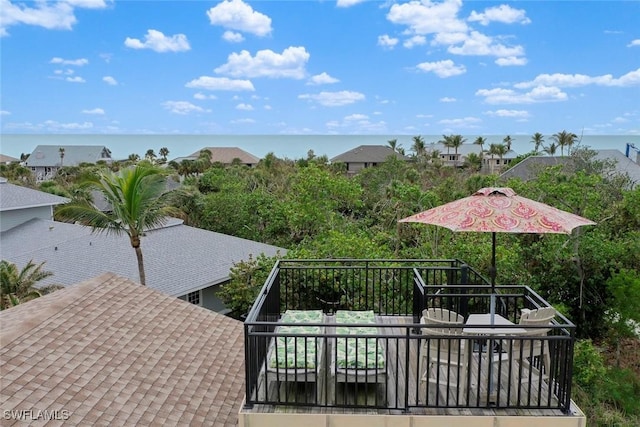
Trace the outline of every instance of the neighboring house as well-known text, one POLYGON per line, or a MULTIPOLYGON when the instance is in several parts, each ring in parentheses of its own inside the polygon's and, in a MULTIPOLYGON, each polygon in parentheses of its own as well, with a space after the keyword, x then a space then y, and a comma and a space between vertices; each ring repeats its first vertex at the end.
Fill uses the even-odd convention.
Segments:
MULTIPOLYGON (((561 165, 569 167, 574 162, 574 158, 570 156, 531 156, 526 158, 510 169, 501 174, 499 178, 504 181, 516 177, 526 181, 533 179, 544 169, 552 166, 561 165)), ((592 160, 597 161, 614 161, 614 173, 626 175, 630 178, 633 187, 640 184, 640 165, 624 155, 620 150, 611 149, 605 150, 594 150, 596 153, 592 160)))
POLYGON ((243 324, 225 316, 191 305, 113 274, 104 274, 94 278, 0 312, 0 365, 2 369, 2 385, 0 393, 0 406, 4 412, 3 425, 70 425, 79 426, 102 425, 183 425, 236 426, 244 393, 243 378, 244 367, 243 324))
POLYGON ((362 145, 330 159, 332 163, 346 163, 346 170, 348 175, 354 175, 363 169, 376 166, 387 161, 390 156, 393 156, 400 160, 409 161, 409 157, 396 152, 388 146, 378 145, 362 145))
POLYGON ((6 164, 15 163, 21 161, 17 158, 16 158, 6 155, 0 154, 0 163, 2 164, 6 164))
POLYGON ((511 163, 518 155, 515 151, 511 150, 501 157, 496 155, 492 155, 485 153, 483 154, 482 167, 482 171, 488 173, 498 173, 507 168, 511 163))
POLYGON ((254 167, 259 163, 260 159, 257 157, 237 147, 205 147, 190 155, 185 157, 180 157, 173 160, 178 163, 184 160, 196 160, 199 158, 201 151, 208 150, 211 154, 211 163, 220 163, 226 165, 230 165, 236 162, 250 167, 254 167))
MULTIPOLYGON (((181 298, 215 311, 225 312, 225 307, 217 296, 220 286, 230 280, 230 271, 234 264, 251 257, 255 258, 262 253, 271 256, 287 251, 274 246, 187 226, 180 220, 172 219, 164 227, 146 232, 141 245, 144 257, 147 285, 168 295, 181 298)), ((105 272, 113 272, 135 281, 139 280, 138 266, 134 251, 127 236, 120 236, 91 233, 91 228, 73 224, 35 219, 1 233, 3 258, 21 267, 31 260, 38 263, 46 261, 45 270, 53 272, 53 276, 39 282, 40 285, 59 284, 66 286, 94 277, 105 272)))
POLYGON ((53 220, 53 206, 69 202, 66 198, 8 183, 5 178, 0 177, 0 232, 3 232, 32 219, 36 218, 44 220, 53 220))
MULTIPOLYGON (((66 199, 6 183, 2 183, 0 189, 7 185, 10 191, 1 191, 2 232, 0 233, 2 258, 22 267, 32 260, 36 263, 46 262, 44 269, 53 272, 53 276, 40 281, 39 285, 57 284, 68 286, 97 276, 105 272, 112 272, 137 282, 139 278, 137 259, 128 237, 102 233, 92 233, 89 227, 51 220, 51 205, 65 203, 66 199)), ((146 231, 142 241, 142 247, 148 286, 171 296, 180 298, 214 311, 227 312, 226 308, 217 296, 220 286, 230 280, 230 271, 235 263, 255 258, 263 253, 269 256, 286 253, 285 249, 262 243, 184 225, 182 220, 171 218, 165 225, 157 229, 146 231)))
MULTIPOLYGON (((438 157, 445 166, 450 166, 463 167, 468 156, 472 153, 482 157, 482 171, 486 173, 493 173, 498 172, 510 164, 518 155, 514 150, 508 151, 501 159, 497 156, 493 156, 487 153, 482 153, 479 145, 466 142, 458 147, 456 154, 456 149, 447 147, 442 143, 433 143, 427 144, 425 148, 427 153, 438 152, 438 157)), ((489 145, 488 143, 485 148, 489 145)))
POLYGON ((30 168, 35 177, 37 182, 40 182, 52 179, 60 168, 64 166, 77 166, 82 163, 96 163, 99 161, 112 162, 111 153, 107 147, 94 145, 38 145, 31 154, 25 163, 26 167, 30 168))

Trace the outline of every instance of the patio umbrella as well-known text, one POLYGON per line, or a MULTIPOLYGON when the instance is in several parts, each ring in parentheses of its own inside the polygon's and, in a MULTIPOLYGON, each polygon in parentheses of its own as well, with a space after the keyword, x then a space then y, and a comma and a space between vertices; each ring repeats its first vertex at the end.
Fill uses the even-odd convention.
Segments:
POLYGON ((510 188, 489 187, 480 189, 472 195, 416 214, 400 220, 399 222, 413 222, 437 225, 445 227, 455 231, 492 232, 492 252, 490 273, 492 292, 495 286, 496 266, 495 255, 496 233, 553 233, 570 234, 575 227, 586 225, 596 225, 593 221, 539 202, 518 195, 510 188))

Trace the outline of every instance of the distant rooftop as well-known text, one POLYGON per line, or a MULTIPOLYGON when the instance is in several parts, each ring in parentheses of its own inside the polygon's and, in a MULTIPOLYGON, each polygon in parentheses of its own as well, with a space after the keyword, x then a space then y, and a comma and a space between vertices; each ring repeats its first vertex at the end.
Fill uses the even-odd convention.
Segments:
POLYGON ((5 178, 0 178, 0 211, 5 211, 44 206, 50 206, 62 204, 70 201, 66 198, 40 191, 8 183, 5 178))
POLYGON ((58 167, 62 164, 64 166, 76 166, 82 163, 95 163, 100 160, 111 161, 111 153, 107 147, 99 145, 38 145, 33 151, 26 162, 27 167, 50 167, 54 166, 58 167), (64 150, 64 156, 61 160, 60 151, 62 147, 64 150))
POLYGON ((350 163, 381 163, 386 161, 390 155, 402 160, 408 160, 409 158, 401 154, 396 152, 387 146, 381 145, 362 145, 332 158, 331 162, 335 163, 339 162, 350 163))

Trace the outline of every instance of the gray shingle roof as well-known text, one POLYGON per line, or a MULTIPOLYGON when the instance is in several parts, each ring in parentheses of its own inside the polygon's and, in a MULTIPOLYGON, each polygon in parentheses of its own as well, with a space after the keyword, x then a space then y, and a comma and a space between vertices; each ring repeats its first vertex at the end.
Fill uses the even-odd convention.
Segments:
POLYGON ((112 274, 106 274, 0 312, 0 365, 2 372, 2 386, 0 390, 0 406, 4 410, 58 411, 69 419, 52 425, 205 425, 236 426, 243 393, 243 326, 240 322, 142 286, 112 274))
POLYGON ((7 163, 16 162, 20 161, 20 159, 10 156, 2 154, 0 154, 0 163, 7 163))
POLYGON ((389 147, 381 145, 362 145, 332 158, 331 162, 338 163, 336 162, 353 163, 381 163, 387 160, 388 156, 394 156, 401 160, 409 160, 409 158, 394 151, 389 147))
POLYGON ((63 166, 76 166, 83 162, 90 163, 95 163, 100 160, 111 161, 110 151, 104 146, 94 145, 38 145, 31 154, 26 162, 27 167, 45 167, 60 166, 61 161, 59 149, 64 148, 65 152, 62 161, 63 166))
POLYGON ((49 206, 67 203, 69 199, 40 191, 8 183, 3 177, 0 181, 0 211, 4 211, 29 208, 43 206, 49 206))
POLYGON ((257 157, 237 147, 205 147, 190 155, 189 158, 198 158, 201 151, 206 150, 210 151, 212 155, 211 160, 213 162, 219 162, 225 164, 231 164, 236 157, 244 164, 257 164, 261 160, 257 157))
MULTIPOLYGON (((70 285, 107 272, 112 272, 137 282, 139 278, 136 257, 127 237, 102 234, 91 234, 90 228, 77 225, 41 220, 33 220, 1 234, 3 258, 21 267, 31 260, 37 263, 46 261, 45 270, 52 271, 54 275, 40 282, 40 285, 55 284, 70 285)), ((194 291, 227 281, 233 264, 250 256, 257 257, 261 252, 271 257, 279 252, 284 254, 285 250, 274 246, 183 225, 178 220, 174 225, 147 232, 141 243, 143 253, 148 286, 171 296, 181 296, 194 291)))
MULTIPOLYGON (((517 177, 523 180, 528 180, 532 179, 544 168, 561 164, 563 165, 572 161, 572 157, 546 156, 530 156, 503 173, 499 178, 504 180, 517 177)), ((626 157, 620 150, 610 149, 606 150, 597 150, 593 159, 598 161, 611 160, 615 162, 615 172, 628 175, 632 182, 636 185, 640 184, 640 166, 632 160, 626 157)))

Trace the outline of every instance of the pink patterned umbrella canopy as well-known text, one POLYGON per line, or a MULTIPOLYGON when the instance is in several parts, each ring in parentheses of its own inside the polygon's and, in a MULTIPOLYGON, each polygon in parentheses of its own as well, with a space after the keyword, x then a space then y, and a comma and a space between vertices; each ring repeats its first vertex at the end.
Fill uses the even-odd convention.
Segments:
POLYGON ((539 202, 519 196, 510 188, 503 188, 488 187, 479 190, 471 196, 448 203, 411 216, 400 220, 400 222, 415 222, 442 226, 455 231, 525 233, 559 233, 570 234, 574 228, 584 225, 595 225, 593 221, 539 202))
POLYGON ((596 225, 593 221, 539 202, 519 196, 510 188, 487 187, 479 190, 471 196, 442 205, 400 220, 399 222, 413 222, 429 224, 446 227, 454 231, 487 232, 493 233, 492 243, 492 253, 491 284, 495 286, 495 233, 547 233, 570 234, 575 227, 586 225, 596 225))

